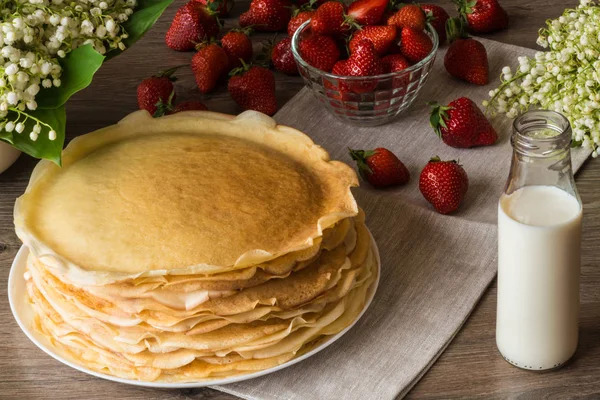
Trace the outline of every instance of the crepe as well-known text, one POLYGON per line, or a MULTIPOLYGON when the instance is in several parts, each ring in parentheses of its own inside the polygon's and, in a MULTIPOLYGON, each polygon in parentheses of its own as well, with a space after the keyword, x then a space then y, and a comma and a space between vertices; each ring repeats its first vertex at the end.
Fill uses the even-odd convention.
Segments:
MULTIPOLYGON (((72 329, 64 329, 64 322, 58 314, 52 313, 52 308, 46 305, 50 314, 38 313, 44 317, 37 320, 39 330, 49 335, 57 347, 94 370, 130 379, 157 380, 172 382, 195 381, 235 375, 272 367, 310 350, 312 344, 319 336, 336 334, 352 323, 363 308, 369 287, 377 277, 377 267, 373 253, 370 251, 363 268, 355 281, 355 285, 348 295, 331 304, 320 313, 313 313, 305 318, 295 318, 284 327, 280 322, 268 324, 263 336, 258 338, 256 329, 243 328, 244 335, 227 333, 218 330, 212 335, 214 342, 222 346, 225 342, 230 346, 237 343, 237 347, 226 347, 214 352, 204 349, 181 350, 177 349, 152 355, 148 351, 125 354, 109 350, 88 337, 72 329), (234 340, 226 340, 227 336, 232 336, 234 340)), ((45 301, 38 293, 31 294, 37 304, 41 304, 45 301)), ((31 283, 28 287, 32 291, 37 290, 31 283)))
POLYGON ((140 110, 115 125, 77 138, 64 150, 62 168, 43 160, 36 167, 25 193, 15 204, 15 223, 17 234, 37 258, 48 257, 73 281, 103 284, 134 277, 181 274, 214 274, 261 264, 285 255, 310 248, 325 229, 346 218, 356 215, 357 205, 349 189, 358 184, 355 172, 345 164, 330 160, 327 153, 301 132, 274 124, 274 120, 255 112, 247 112, 234 119, 213 113, 181 113, 155 120, 140 110))
POLYGON ((90 369, 119 377, 146 381, 187 382, 228 377, 274 367, 307 352, 324 340, 351 325, 362 311, 378 272, 376 251, 362 213, 349 190, 358 183, 354 171, 344 164, 329 160, 328 154, 302 133, 276 124, 271 118, 251 111, 234 118, 210 112, 186 112, 156 119, 138 111, 116 125, 73 140, 64 152, 62 169, 43 161, 36 167, 25 194, 15 204, 15 225, 18 235, 30 249, 25 276, 27 289, 35 317, 35 327, 65 356, 90 369))

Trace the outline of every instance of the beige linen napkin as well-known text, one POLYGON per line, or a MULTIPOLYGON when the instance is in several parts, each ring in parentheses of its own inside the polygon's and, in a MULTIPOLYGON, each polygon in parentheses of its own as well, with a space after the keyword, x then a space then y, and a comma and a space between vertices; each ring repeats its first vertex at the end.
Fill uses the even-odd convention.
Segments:
MULTIPOLYGON (((493 121, 501 139, 496 146, 472 149, 456 149, 446 146, 429 127, 426 101, 435 100, 445 104, 458 97, 467 96, 479 104, 497 83, 503 65, 513 65, 518 55, 533 55, 533 50, 481 39, 489 55, 491 83, 483 88, 453 80, 443 68, 444 49, 439 52, 432 74, 423 91, 410 110, 393 123, 375 128, 358 128, 347 125, 330 116, 305 88, 278 112, 275 118, 278 122, 304 131, 331 153, 332 158, 351 163, 346 148, 370 149, 382 146, 393 150, 410 170, 411 180, 406 186, 388 190, 373 190, 366 184, 354 190, 359 204, 366 211, 368 224, 378 244, 382 260, 381 282, 371 307, 354 328, 338 341, 313 357, 291 367, 264 377, 215 388, 248 399, 391 399, 404 396, 429 368, 454 337, 495 275, 497 250, 496 235, 497 202, 507 178, 512 151, 509 141, 512 121, 500 116, 493 121), (421 169, 433 154, 446 159, 459 159, 469 176, 470 184, 466 199, 459 212, 449 216, 438 215, 423 198, 418 189, 418 178, 421 169)), ((589 151, 579 149, 573 152, 573 166, 577 170, 589 155, 589 151)))

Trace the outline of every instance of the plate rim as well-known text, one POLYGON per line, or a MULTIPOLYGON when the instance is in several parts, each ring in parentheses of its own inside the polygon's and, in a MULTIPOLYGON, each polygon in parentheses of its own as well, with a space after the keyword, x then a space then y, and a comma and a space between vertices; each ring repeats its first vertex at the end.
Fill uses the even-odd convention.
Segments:
POLYGON ((166 389, 176 389, 197 388, 230 384, 257 378, 270 374, 294 365, 320 352, 338 340, 351 329, 363 316, 371 304, 379 285, 381 273, 381 262, 378 247, 370 231, 369 232, 377 266, 377 277, 367 292, 367 300, 360 313, 351 324, 336 334, 331 336, 308 352, 279 365, 264 370, 223 379, 217 379, 183 383, 173 382, 152 382, 121 378, 91 370, 75 361, 71 360, 55 351, 51 345, 41 342, 46 338, 38 339, 42 336, 28 325, 31 321, 25 321, 25 316, 16 308, 19 301, 21 305, 27 301, 27 296, 19 296, 15 293, 17 289, 16 284, 19 279, 23 280, 20 284, 24 284, 23 272, 24 268, 24 262, 30 250, 24 245, 21 246, 12 262, 8 282, 8 294, 10 309, 19 327, 29 340, 45 353, 59 362, 81 372, 101 379, 135 386, 166 389))

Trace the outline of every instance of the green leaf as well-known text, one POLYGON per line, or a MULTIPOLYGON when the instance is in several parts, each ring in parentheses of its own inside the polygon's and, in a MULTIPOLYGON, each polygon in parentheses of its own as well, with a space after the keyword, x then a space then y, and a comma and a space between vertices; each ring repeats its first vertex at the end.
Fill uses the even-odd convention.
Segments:
MULTIPOLYGON (((123 42, 128 49, 130 47, 139 39, 151 28, 167 7, 171 4, 173 0, 139 0, 134 12, 127 21, 122 24, 122 28, 129 34, 128 38, 124 39, 123 42)), ((106 54, 106 58, 109 59, 121 53, 121 49, 113 49, 106 54)))
MULTIPOLYGON (((25 115, 33 118, 26 119, 24 132, 18 133, 13 130, 12 132, 0 131, 0 139, 11 144, 15 147, 27 154, 33 157, 47 159, 61 166, 61 154, 65 138, 66 115, 64 106, 61 106, 53 109, 38 109, 32 112, 22 113, 21 120, 22 122, 25 115), (29 135, 36 123, 33 117, 51 126, 58 136, 52 142, 49 138, 49 128, 41 124, 41 131, 35 142, 30 139, 29 135)), ((9 112, 8 119, 14 121, 17 117, 16 112, 9 112)))
POLYGON ((42 88, 36 98, 39 108, 49 109, 59 107, 65 104, 70 97, 77 92, 87 87, 92 81, 94 75, 103 63, 105 57, 93 49, 92 45, 88 44, 80 47, 68 53, 66 57, 59 61, 63 70, 61 74, 61 86, 46 89, 42 88))

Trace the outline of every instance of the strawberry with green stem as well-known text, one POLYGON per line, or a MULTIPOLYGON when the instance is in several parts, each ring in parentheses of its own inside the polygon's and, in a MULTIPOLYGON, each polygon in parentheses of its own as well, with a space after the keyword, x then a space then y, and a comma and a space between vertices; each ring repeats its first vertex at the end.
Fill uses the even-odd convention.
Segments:
POLYGON ((471 32, 478 33, 487 33, 508 28, 509 20, 507 13, 496 0, 454 0, 461 17, 468 25, 471 32))
POLYGON ((451 102, 445 107, 436 102, 429 103, 432 109, 430 115, 430 124, 438 136, 449 146, 460 148, 467 148, 481 146, 493 145, 497 140, 498 136, 496 131, 483 113, 472 100, 465 97, 461 97, 451 102))
POLYGON ((348 149, 351 157, 357 164, 360 175, 372 185, 377 188, 389 187, 390 186, 402 185, 408 182, 410 178, 410 173, 403 163, 399 160, 397 156, 388 149, 380 147, 373 150, 358 150, 348 149))
POLYGON ((465 197, 469 184, 468 176, 462 166, 456 160, 447 161, 443 161, 437 156, 431 158, 427 165, 423 169, 419 178, 419 189, 426 200, 441 214, 447 214, 457 210, 465 197))
POLYGON ((194 74, 196 82, 201 93, 210 93, 216 86, 219 80, 227 73, 229 65, 229 59, 227 54, 223 48, 218 45, 215 41, 211 41, 198 44, 198 51, 191 60, 191 69, 194 74))
POLYGON ((137 86, 137 98, 139 108, 146 110, 152 115, 157 111, 158 103, 165 102, 170 98, 175 98, 175 90, 173 84, 177 79, 174 74, 178 68, 183 67, 180 65, 163 71, 156 75, 145 79, 137 86))
POLYGON ((275 79, 272 71, 262 67, 249 64, 242 62, 242 66, 231 71, 228 86, 228 91, 233 100, 244 110, 253 110, 261 112, 268 115, 273 115, 277 110, 277 102, 275 92, 275 79))
POLYGON ((187 3, 178 9, 165 36, 165 41, 168 47, 177 51, 186 51, 193 50, 198 42, 218 36, 220 29, 220 25, 217 17, 207 8, 195 0, 192 0, 187 3))
POLYGON ((450 44, 444 58, 444 66, 448 73, 454 77, 478 85, 484 85, 488 83, 489 79, 489 67, 486 49, 482 43, 472 38, 466 33, 465 28, 464 21, 459 18, 451 18, 447 23, 447 33, 450 44))
POLYGON ((221 42, 221 46, 227 54, 229 61, 229 70, 241 66, 240 59, 250 63, 253 55, 253 48, 252 43, 249 37, 253 30, 250 26, 245 28, 232 29, 223 36, 220 41, 221 42))

